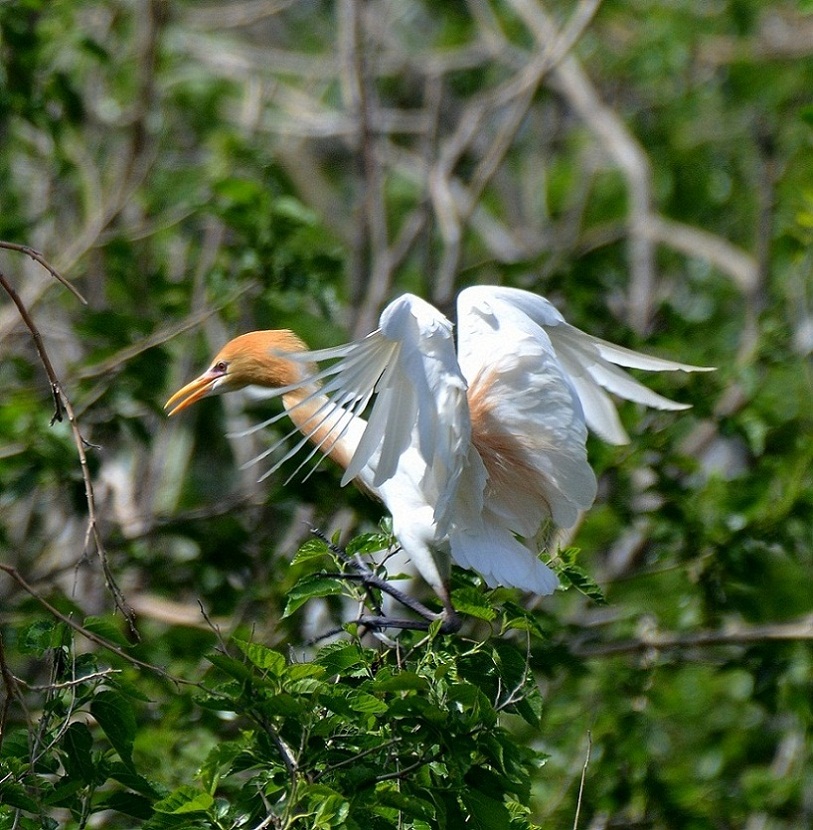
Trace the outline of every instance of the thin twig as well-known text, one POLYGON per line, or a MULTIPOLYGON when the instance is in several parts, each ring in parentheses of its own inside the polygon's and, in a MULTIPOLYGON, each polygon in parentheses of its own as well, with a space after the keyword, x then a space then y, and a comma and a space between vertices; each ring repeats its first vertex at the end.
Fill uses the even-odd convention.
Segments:
POLYGON ((25 254, 35 261, 48 271, 53 277, 70 291, 86 306, 88 302, 75 286, 66 279, 44 258, 42 254, 29 246, 4 241, 0 241, 0 248, 1 248, 25 254))
MULTIPOLYGON (((129 607, 110 569, 105 548, 99 528, 94 492, 85 447, 90 445, 82 435, 70 400, 62 387, 45 347, 41 334, 21 298, 2 273, 0 273, 0 284, 12 300, 31 335, 41 362, 49 379, 55 408, 51 421, 51 425, 63 419, 63 413, 67 414, 70 427, 79 458, 85 490, 85 496, 88 512, 88 525, 85 537, 85 551, 91 537, 101 564, 106 585, 110 591, 116 607, 126 618, 131 634, 138 639, 133 612, 129 607)), ((64 278, 57 277, 61 283, 67 284, 64 278)))
POLYGON ((130 664, 146 669, 178 685, 193 686, 211 692, 204 684, 177 676, 160 667, 134 657, 126 652, 123 648, 91 631, 60 611, 37 592, 23 577, 15 567, 0 563, 0 570, 6 573, 27 593, 53 616, 87 639, 112 652, 130 664))
POLYGON ((586 775, 590 760, 592 745, 592 734, 590 730, 587 731, 587 748, 584 762, 582 767, 575 814, 574 819, 573 830, 578 830, 579 820, 585 785, 586 775))
POLYGON ((255 285, 246 285, 229 295, 218 305, 199 310, 189 315, 181 322, 168 325, 157 330, 147 337, 118 351, 104 360, 83 368, 71 376, 80 379, 88 379, 103 375, 107 376, 118 368, 143 352, 169 341, 178 335, 196 327, 223 309, 231 305, 243 295, 255 289, 255 285))
POLYGON ((31 334, 39 357, 50 383, 50 387, 54 405, 54 413, 50 422, 52 426, 55 422, 63 420, 63 409, 60 383, 49 357, 44 347, 42 336, 19 295, 10 284, 2 272, 0 272, 0 284, 17 308, 20 316, 31 334))
POLYGON ((31 691, 47 691, 73 688, 79 685, 113 675, 121 674, 121 670, 110 668, 79 677, 71 680, 58 683, 53 683, 42 686, 30 684, 20 678, 16 678, 17 682, 31 691))

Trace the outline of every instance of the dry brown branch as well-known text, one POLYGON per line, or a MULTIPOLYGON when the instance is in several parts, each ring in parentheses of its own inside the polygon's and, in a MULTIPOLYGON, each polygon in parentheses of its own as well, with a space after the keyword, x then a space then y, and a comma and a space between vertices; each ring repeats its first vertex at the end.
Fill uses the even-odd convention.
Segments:
POLYGON ((67 415, 71 431, 79 458, 85 490, 85 496, 88 512, 88 525, 85 537, 85 553, 89 543, 92 538, 101 565, 106 584, 112 595, 115 606, 123 615, 127 621, 132 635, 137 636, 132 613, 110 569, 106 552, 99 527, 94 491, 85 448, 90 446, 81 433, 73 407, 58 378, 46 350, 40 333, 30 314, 17 293, 0 272, 0 284, 9 296, 17 308, 21 318, 30 332, 42 364, 48 377, 55 406, 55 410, 50 424, 62 420, 63 412, 67 415))
POLYGON ((352 304, 359 309, 353 327, 355 336, 361 336, 374 328, 378 313, 389 291, 392 272, 390 266, 386 206, 384 195, 384 175, 378 158, 377 107, 368 69, 364 19, 361 0, 341 0, 337 11, 344 94, 357 131, 356 149, 360 156, 362 176, 359 222, 351 288, 352 304))
MULTIPOLYGON (((650 320, 654 298, 655 272, 655 253, 654 244, 645 232, 652 216, 652 189, 650 164, 646 153, 618 115, 604 103, 579 62, 571 53, 555 69, 553 76, 556 87, 590 130, 594 133, 600 144, 615 162, 626 180, 630 201, 628 223, 628 256, 631 272, 628 304, 630 325, 639 332, 645 331, 650 320)), ((555 36, 556 29, 552 20, 542 7, 524 0, 515 0, 524 10, 524 20, 541 46, 555 36)))
POLYGON ((791 622, 757 625, 735 624, 723 629, 681 633, 653 631, 645 631, 637 636, 625 640, 597 643, 575 641, 571 645, 573 652, 579 657, 592 658, 644 653, 652 651, 682 650, 694 648, 706 648, 718 646, 742 646, 769 641, 813 640, 813 614, 791 622))
POLYGON ((758 265, 756 259, 745 251, 722 238, 705 230, 693 227, 652 213, 642 232, 651 240, 668 246, 690 257, 697 257, 705 260, 729 276, 744 294, 752 292, 758 284, 758 265))
POLYGON ((582 802, 584 793, 587 770, 589 765, 592 747, 592 733, 588 729, 587 736, 587 747, 584 761, 581 772, 576 808, 574 817, 573 830, 578 830, 582 802))
MULTIPOLYGON (((560 34, 551 27, 546 38, 538 39, 539 49, 511 80, 466 110, 452 139, 442 150, 440 160, 431 177, 431 190, 444 238, 445 246, 436 281, 435 300, 443 303, 451 298, 460 258, 462 231, 478 204, 487 185, 504 159, 544 77, 565 59, 586 29, 599 7, 601 0, 581 0, 564 30, 560 34), (452 186, 452 174, 459 159, 475 138, 489 111, 496 106, 501 108, 507 105, 500 128, 483 153, 472 175, 465 199, 455 198, 452 186)), ((511 0, 512 6, 531 29, 537 7, 526 0, 511 0)))
POLYGON ((28 246, 4 241, 0 241, 0 248, 25 254, 42 266, 46 270, 59 282, 75 295, 83 304, 87 305, 87 301, 78 290, 68 281, 52 266, 45 259, 41 253, 28 246))
POLYGON ((53 366, 45 349, 42 337, 26 307, 16 291, 10 284, 2 272, 0 272, 0 284, 16 307, 21 318, 30 332, 37 352, 50 383, 50 388, 54 405, 54 413, 49 421, 52 427, 54 423, 63 421, 63 402, 60 384, 53 366))
POLYGON ((813 55, 813 23, 809 16, 799 12, 790 3, 784 8, 779 7, 768 9, 771 4, 765 4, 766 12, 760 23, 755 35, 751 37, 735 37, 722 35, 709 38, 702 43, 698 55, 699 60, 712 67, 724 66, 734 62, 759 63, 769 61, 795 60, 813 55))
POLYGON ((235 28, 253 25, 267 18, 275 15, 294 4, 298 0, 240 0, 240 2, 234 2, 213 3, 204 5, 198 4, 184 10, 184 19, 190 26, 195 27, 218 30, 226 28, 235 28))
POLYGON ((69 616, 61 612, 37 592, 23 577, 15 567, 0 563, 0 570, 9 575, 13 581, 56 619, 62 622, 74 631, 99 646, 114 653, 122 659, 134 666, 146 669, 179 685, 195 686, 200 688, 204 688, 200 683, 177 676, 160 667, 141 660, 131 655, 120 646, 96 634, 75 621, 69 616))

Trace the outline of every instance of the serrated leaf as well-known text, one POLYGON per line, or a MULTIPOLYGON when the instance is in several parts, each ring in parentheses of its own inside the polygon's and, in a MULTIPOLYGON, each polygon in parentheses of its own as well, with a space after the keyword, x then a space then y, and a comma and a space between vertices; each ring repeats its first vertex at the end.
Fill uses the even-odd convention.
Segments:
POLYGON ((365 692, 353 692, 348 698, 350 706, 354 711, 365 714, 371 714, 380 715, 388 711, 388 705, 373 695, 365 692))
POLYGON ((47 618, 47 620, 37 620, 25 629, 23 634, 19 641, 18 646, 20 653, 41 656, 47 650, 61 646, 63 641, 64 631, 63 625, 47 618))
POLYGON ((244 743, 236 741, 227 741, 216 744, 209 753, 198 771, 198 776, 208 792, 214 792, 221 777, 230 773, 232 764, 244 749, 244 743))
POLYGON ((114 792, 107 795, 94 805, 94 810, 113 810, 132 817, 145 820, 150 818, 153 814, 152 803, 149 799, 135 793, 127 792, 114 792))
POLYGON ((157 812, 170 815, 179 815, 197 812, 208 812, 214 803, 213 797, 207 792, 203 792, 193 786, 185 785, 172 792, 169 796, 155 803, 152 808, 157 812))
POLYGON ((388 548, 391 538, 390 534, 380 533, 367 533, 354 537, 347 545, 345 549, 347 554, 351 556, 358 554, 365 554, 374 553, 388 548))
POLYGON ((383 782, 376 787, 375 798, 377 807, 392 807, 402 812, 407 816, 433 821, 436 817, 436 811, 434 806, 431 802, 417 797, 411 793, 407 795, 401 792, 390 782, 383 782))
POLYGON ((473 587, 466 587, 455 590, 452 595, 453 604, 456 610, 463 614, 488 621, 492 621, 496 616, 496 612, 484 594, 473 587))
POLYGON ((314 663, 293 663, 287 667, 286 676, 292 683, 301 680, 309 678, 317 678, 322 676, 326 673, 323 667, 314 663))
POLYGON ((38 812, 38 804, 28 796, 24 788, 20 785, 14 782, 7 782, 0 785, 0 804, 34 813, 38 812))
POLYGON ((326 556, 330 552, 327 545, 321 538, 310 538, 303 543, 297 551, 292 560, 292 564, 296 565, 326 556))
POLYGON ((334 675, 344 673, 347 669, 366 663, 362 649, 354 644, 338 643, 320 650, 316 657, 315 662, 323 667, 328 675, 334 675))
POLYGON ((343 593, 343 588, 338 580, 318 574, 314 574, 305 577, 297 582, 289 592, 285 608, 283 614, 283 618, 287 618, 297 610, 310 599, 343 593))
POLYGON ((566 548, 560 548, 557 552, 557 556, 560 561, 566 564, 571 565, 576 563, 578 557, 581 552, 580 548, 574 546, 570 546, 566 548))
POLYGON ((70 809, 76 806, 78 800, 76 794, 86 786, 80 779, 62 779, 49 791, 41 795, 42 804, 53 807, 64 807, 70 809))
POLYGON ((578 591, 592 600, 598 605, 602 606, 607 605, 607 601, 600 587, 585 570, 578 566, 570 564, 565 564, 555 568, 560 579, 564 579, 578 591))
POLYGON ((281 654, 259 643, 249 642, 234 638, 234 642, 254 665, 259 668, 270 672, 275 676, 279 677, 284 672, 286 663, 285 657, 281 654))
POLYGON ((516 630, 527 631, 538 636, 542 639, 547 639, 548 636, 533 613, 513 602, 508 601, 503 604, 503 610, 505 617, 504 626, 506 630, 516 630))
POLYGON ((109 765, 108 774, 109 778, 116 781, 129 789, 153 799, 158 798, 162 793, 149 781, 123 764, 119 763, 114 763, 109 765))
POLYGON ((132 767, 132 754, 133 744, 137 730, 135 716, 129 700, 117 692, 113 691, 102 691, 93 698, 90 707, 91 713, 122 760, 127 766, 132 767))

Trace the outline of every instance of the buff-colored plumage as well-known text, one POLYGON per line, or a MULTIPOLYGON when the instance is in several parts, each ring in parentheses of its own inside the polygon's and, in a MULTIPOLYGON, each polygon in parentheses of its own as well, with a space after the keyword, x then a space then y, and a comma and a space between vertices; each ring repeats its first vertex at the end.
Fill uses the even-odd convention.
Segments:
POLYGON ((703 371, 697 367, 654 358, 602 341, 570 326, 547 300, 516 288, 478 287, 464 290, 458 298, 457 348, 454 343, 451 323, 433 307, 413 295, 404 295, 385 308, 377 330, 359 342, 311 353, 291 331, 253 332, 231 340, 218 354, 207 371, 170 398, 171 415, 203 397, 255 385, 276 391, 303 438, 345 468, 345 477, 381 499, 393 517, 394 533, 418 570, 452 611, 447 585, 451 560, 480 572, 489 585, 507 585, 546 595, 556 589, 556 576, 537 556, 534 539, 546 521, 568 528, 595 499, 596 479, 586 457, 587 427, 612 444, 628 441, 608 392, 656 408, 678 410, 686 407, 653 393, 618 366, 660 371, 703 371), (335 361, 324 370, 316 367, 325 360, 335 361))

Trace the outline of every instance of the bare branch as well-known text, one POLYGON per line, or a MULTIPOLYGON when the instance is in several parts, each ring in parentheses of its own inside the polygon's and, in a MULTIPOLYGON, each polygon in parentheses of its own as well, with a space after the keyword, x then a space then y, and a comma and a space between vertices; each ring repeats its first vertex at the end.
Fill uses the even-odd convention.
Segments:
POLYGON ((28 246, 4 241, 0 241, 0 248, 22 253, 28 256, 39 264, 49 272, 53 277, 74 294, 80 302, 87 305, 87 301, 79 291, 52 266, 47 262, 41 253, 28 246))
POLYGON ((132 656, 120 646, 91 631, 60 611, 37 592, 23 577, 17 569, 12 566, 0 563, 0 570, 9 575, 15 583, 19 586, 54 617, 90 641, 115 654, 132 665, 146 669, 167 679, 178 685, 184 685, 207 689, 202 684, 172 674, 165 669, 132 656))
POLYGON ((747 294, 753 291, 758 283, 758 265, 756 259, 745 251, 722 238, 705 230, 687 225, 652 213, 642 232, 651 240, 666 245, 688 256, 704 259, 729 276, 743 293, 747 294))
POLYGON ((792 622, 755 625, 736 624, 724 629, 682 633, 651 631, 646 631, 633 638, 613 642, 595 643, 575 641, 571 646, 574 653, 581 657, 590 658, 644 653, 649 651, 678 650, 719 646, 740 646, 771 641, 802 641, 813 640, 813 614, 792 622))
POLYGON ((22 319, 31 333, 39 356, 50 382, 55 408, 51 423, 62 420, 63 412, 67 415, 71 431, 79 458, 85 489, 85 494, 88 511, 88 524, 85 541, 85 548, 92 537, 101 564, 106 584, 111 593, 116 607, 124 616, 128 623, 131 633, 137 637, 133 615, 109 567, 107 556, 99 528, 93 486, 90 474, 85 447, 89 445, 82 435, 71 403, 60 383, 46 350, 40 333, 26 307, 15 290, 8 282, 4 275, 0 272, 0 284, 15 304, 22 319))

